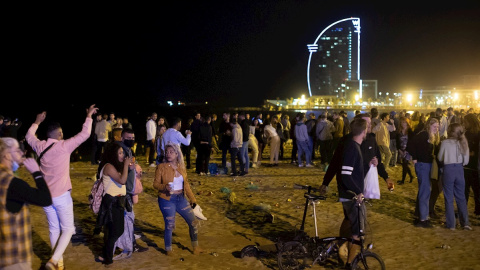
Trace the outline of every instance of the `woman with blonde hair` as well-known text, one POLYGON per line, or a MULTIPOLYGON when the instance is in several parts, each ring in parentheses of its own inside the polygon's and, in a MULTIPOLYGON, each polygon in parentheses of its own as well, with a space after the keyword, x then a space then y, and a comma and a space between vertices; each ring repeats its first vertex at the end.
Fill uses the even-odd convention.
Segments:
POLYGON ((164 218, 165 225, 164 236, 165 250, 169 256, 173 255, 172 240, 172 236, 175 225, 175 216, 178 212, 186 222, 189 227, 189 231, 191 242, 193 249, 192 253, 198 255, 201 251, 198 244, 198 222, 194 214, 193 209, 196 205, 196 200, 189 183, 182 153, 180 146, 171 142, 167 142, 165 146, 165 162, 157 165, 153 186, 158 193, 158 204, 164 218), (188 197, 190 204, 185 198, 188 197))
POLYGON ((429 203, 431 191, 430 188, 430 178, 432 167, 436 153, 438 152, 438 147, 440 143, 439 128, 439 123, 438 119, 431 117, 426 123, 424 129, 413 137, 411 141, 408 142, 407 148, 412 157, 412 161, 415 166, 415 170, 418 180, 418 185, 417 202, 419 215, 418 222, 415 222, 415 226, 420 227, 428 228, 432 227, 428 218, 429 212, 429 203))
POLYGON ((463 166, 467 165, 469 162, 469 150, 468 143, 465 137, 463 127, 458 123, 453 123, 449 125, 447 130, 448 138, 442 141, 438 155, 438 160, 443 163, 443 188, 445 205, 446 227, 454 231, 456 223, 455 221, 454 204, 453 199, 455 199, 457 206, 460 224, 465 230, 473 230, 469 225, 467 207, 465 195, 465 183, 463 166))

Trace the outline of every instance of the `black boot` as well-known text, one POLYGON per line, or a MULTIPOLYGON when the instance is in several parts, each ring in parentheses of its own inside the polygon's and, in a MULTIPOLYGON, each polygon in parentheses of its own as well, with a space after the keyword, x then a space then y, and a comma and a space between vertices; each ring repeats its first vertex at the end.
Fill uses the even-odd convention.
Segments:
POLYGON ((399 185, 403 185, 404 183, 404 179, 400 181, 397 181, 398 186, 399 185))

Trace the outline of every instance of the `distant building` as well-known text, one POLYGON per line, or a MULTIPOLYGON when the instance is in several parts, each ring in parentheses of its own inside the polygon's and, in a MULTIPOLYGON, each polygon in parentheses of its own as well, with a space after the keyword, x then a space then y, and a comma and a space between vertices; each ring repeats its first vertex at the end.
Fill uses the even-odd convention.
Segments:
POLYGON ((310 96, 319 96, 332 95, 344 99, 346 98, 346 90, 347 84, 351 85, 354 81, 359 89, 358 83, 360 79, 359 43, 360 27, 360 18, 351 18, 338 21, 329 26, 322 31, 313 44, 308 45, 310 53, 308 76, 310 96))

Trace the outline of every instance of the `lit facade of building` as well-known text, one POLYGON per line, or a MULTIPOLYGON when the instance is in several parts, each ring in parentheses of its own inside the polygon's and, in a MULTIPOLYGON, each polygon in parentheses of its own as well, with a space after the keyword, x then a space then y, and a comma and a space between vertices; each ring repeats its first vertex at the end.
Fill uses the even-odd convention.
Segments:
POLYGON ((357 89, 358 94, 362 97, 362 91, 360 75, 360 61, 359 57, 360 47, 360 22, 359 18, 350 18, 338 21, 329 26, 322 31, 313 44, 308 45, 310 54, 307 78, 309 86, 310 96, 321 95, 335 96, 342 99, 348 98, 346 91, 347 85, 357 89), (356 88, 351 84, 356 81, 356 88))

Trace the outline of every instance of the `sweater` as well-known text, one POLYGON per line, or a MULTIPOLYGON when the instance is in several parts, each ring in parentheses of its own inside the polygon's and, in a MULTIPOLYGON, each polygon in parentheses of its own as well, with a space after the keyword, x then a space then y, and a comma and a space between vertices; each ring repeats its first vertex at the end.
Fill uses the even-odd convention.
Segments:
POLYGON ((308 141, 309 139, 307 128, 307 126, 302 122, 300 122, 296 124, 295 131, 295 137, 297 141, 308 141))
POLYGON ((365 178, 364 170, 363 159, 359 144, 355 141, 353 139, 345 140, 345 145, 343 150, 343 154, 341 172, 341 178, 337 180, 337 185, 340 198, 349 199, 353 198, 353 194, 352 194, 347 191, 352 191, 357 195, 364 192, 364 176, 365 178))
POLYGON ((468 154, 464 155, 461 153, 460 144, 458 140, 454 139, 446 139, 442 141, 437 157, 439 161, 443 163, 444 165, 451 164, 463 164, 463 166, 466 166, 469 162, 469 152, 467 149, 467 153, 468 154))

